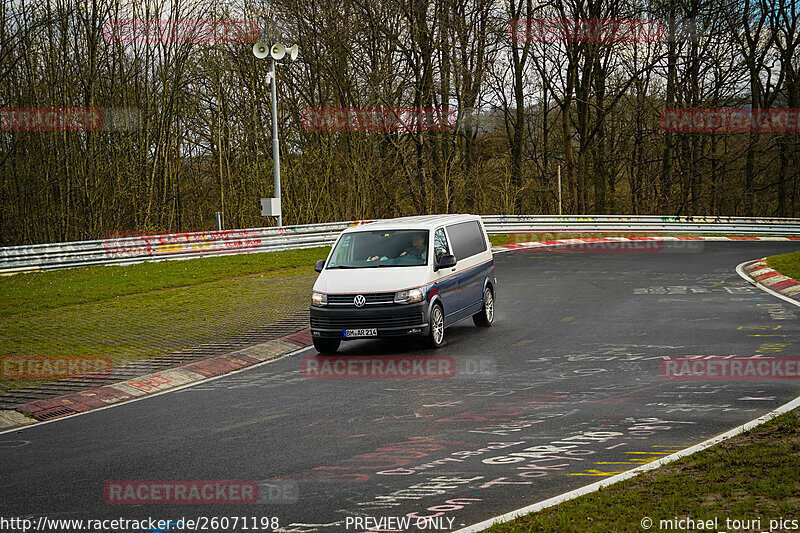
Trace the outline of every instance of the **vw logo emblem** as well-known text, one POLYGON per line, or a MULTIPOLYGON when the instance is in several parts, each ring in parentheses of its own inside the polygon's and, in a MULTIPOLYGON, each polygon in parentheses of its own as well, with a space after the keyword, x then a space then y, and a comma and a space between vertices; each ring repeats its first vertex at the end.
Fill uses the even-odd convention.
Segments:
POLYGON ((364 296, 359 294, 359 295, 355 296, 354 300, 353 301, 355 306, 358 307, 362 307, 366 304, 366 300, 364 296))

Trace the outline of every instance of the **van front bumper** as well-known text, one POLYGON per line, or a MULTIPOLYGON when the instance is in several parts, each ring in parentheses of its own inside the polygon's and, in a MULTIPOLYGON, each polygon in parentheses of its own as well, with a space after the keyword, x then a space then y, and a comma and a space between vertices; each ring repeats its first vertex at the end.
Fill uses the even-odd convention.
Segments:
POLYGON ((311 333, 313 337, 351 340, 343 334, 346 330, 367 329, 376 329, 378 334, 373 337, 385 337, 415 335, 427 335, 429 330, 429 317, 430 309, 427 301, 413 304, 398 304, 366 306, 362 308, 329 306, 321 307, 310 306, 310 313, 311 333))

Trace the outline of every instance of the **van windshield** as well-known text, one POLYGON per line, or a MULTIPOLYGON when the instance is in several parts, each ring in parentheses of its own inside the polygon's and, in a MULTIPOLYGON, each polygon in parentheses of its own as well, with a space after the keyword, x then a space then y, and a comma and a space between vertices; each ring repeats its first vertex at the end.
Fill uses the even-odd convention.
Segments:
POLYGON ((330 261, 327 266, 328 269, 343 268, 357 268, 417 266, 428 265, 428 230, 377 230, 350 233, 343 235, 334 248, 330 261))

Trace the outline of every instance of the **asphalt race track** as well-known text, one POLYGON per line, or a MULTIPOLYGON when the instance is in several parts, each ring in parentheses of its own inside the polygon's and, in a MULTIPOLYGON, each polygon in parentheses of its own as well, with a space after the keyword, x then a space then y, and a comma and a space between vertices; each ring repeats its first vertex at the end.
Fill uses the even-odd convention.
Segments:
POLYGON ((436 352, 422 350, 413 342, 353 341, 328 361, 397 361, 436 357, 437 365, 453 362, 456 370, 413 379, 364 379, 362 375, 312 374, 308 368, 324 369, 325 362, 311 349, 239 373, 177 391, 0 436, 2 516, 95 519, 124 517, 172 520, 201 517, 248 517, 247 527, 216 527, 217 531, 252 531, 253 519, 270 531, 277 523, 280 531, 372 531, 373 519, 411 517, 409 531, 457 529, 619 473, 724 432, 795 398, 800 392, 798 379, 665 379, 663 357, 710 356, 797 357, 798 308, 747 284, 733 269, 743 261, 795 250, 793 242, 684 242, 678 249, 606 250, 602 253, 518 252, 495 254, 498 279, 495 326, 480 330, 467 321, 447 331, 447 346, 436 352), (258 502, 250 504, 109 503, 108 483, 130 480, 241 480, 259 483, 258 502))

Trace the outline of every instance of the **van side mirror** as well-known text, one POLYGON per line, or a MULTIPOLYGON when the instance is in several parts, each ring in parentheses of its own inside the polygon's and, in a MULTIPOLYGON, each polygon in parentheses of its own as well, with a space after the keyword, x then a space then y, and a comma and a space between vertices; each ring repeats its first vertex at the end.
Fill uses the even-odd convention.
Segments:
POLYGON ((441 269, 450 268, 455 266, 457 262, 455 257, 451 253, 446 255, 442 256, 436 264, 434 270, 437 271, 441 269))
POLYGON ((318 260, 316 263, 314 268, 317 273, 321 272, 324 268, 325 264, 325 260, 318 260))

